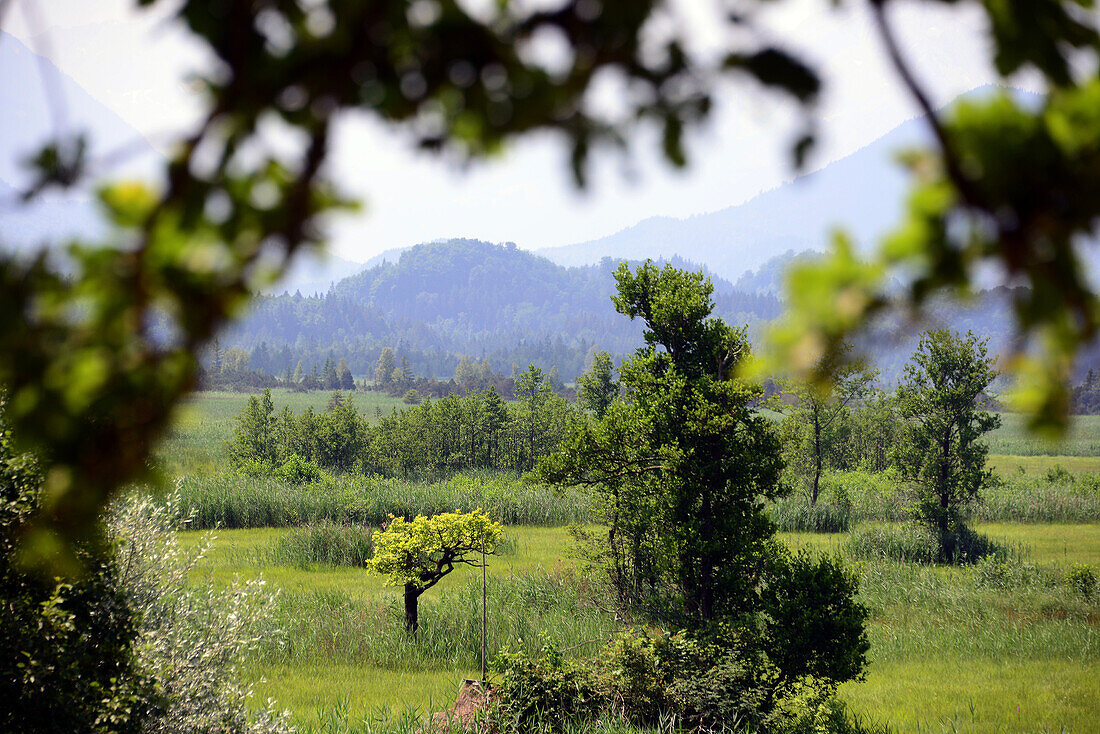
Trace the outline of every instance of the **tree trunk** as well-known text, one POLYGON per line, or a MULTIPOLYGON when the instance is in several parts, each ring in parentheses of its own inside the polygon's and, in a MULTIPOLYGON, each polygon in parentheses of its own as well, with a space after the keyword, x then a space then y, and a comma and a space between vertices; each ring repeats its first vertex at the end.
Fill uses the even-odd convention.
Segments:
POLYGON ((418 600, 421 590, 413 584, 407 583, 404 588, 405 622, 406 632, 415 637, 418 627, 418 600))
POLYGON ((814 438, 815 460, 815 471, 811 499, 811 506, 815 506, 818 499, 820 479, 823 461, 821 447, 821 429, 819 417, 815 409, 814 416, 814 438))

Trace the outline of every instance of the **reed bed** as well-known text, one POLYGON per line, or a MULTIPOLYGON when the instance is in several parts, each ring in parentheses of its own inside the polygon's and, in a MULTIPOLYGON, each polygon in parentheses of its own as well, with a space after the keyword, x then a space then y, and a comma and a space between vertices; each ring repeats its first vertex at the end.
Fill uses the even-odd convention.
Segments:
POLYGON ((307 485, 296 485, 272 479, 224 475, 209 477, 189 477, 178 481, 185 512, 194 513, 190 527, 195 529, 228 528, 289 527, 328 522, 343 525, 380 525, 388 520, 390 515, 410 517, 438 514, 442 512, 484 510, 496 521, 512 525, 560 526, 591 521, 592 511, 588 496, 577 490, 558 491, 545 485, 523 482, 514 478, 489 475, 460 475, 437 482, 417 482, 393 478, 342 476, 330 482, 307 485))

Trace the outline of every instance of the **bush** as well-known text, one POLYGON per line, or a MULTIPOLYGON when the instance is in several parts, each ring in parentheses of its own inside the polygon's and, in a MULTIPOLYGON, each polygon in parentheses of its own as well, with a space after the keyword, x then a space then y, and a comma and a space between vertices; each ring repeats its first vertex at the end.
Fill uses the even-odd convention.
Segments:
POLYGON ((292 455, 286 462, 270 473, 273 478, 296 485, 317 484, 323 483, 332 484, 332 476, 322 469, 315 461, 304 459, 297 455, 292 455))
POLYGON ((119 555, 119 590, 135 619, 137 635, 132 649, 136 666, 152 681, 157 709, 147 732, 190 732, 229 731, 259 734, 290 732, 287 712, 276 713, 272 700, 255 712, 252 707, 250 688, 242 682, 241 668, 246 655, 258 645, 261 638, 279 635, 267 625, 275 596, 263 588, 263 580, 235 581, 227 587, 199 586, 191 583, 190 574, 208 546, 191 553, 181 550, 173 530, 181 521, 178 498, 174 495, 162 506, 141 495, 124 502, 111 514, 107 528, 119 555))
POLYGON ((1060 464, 1057 464, 1047 470, 1046 475, 1046 481, 1049 483, 1072 484, 1076 481, 1074 474, 1060 464))
POLYGON ((1092 598, 1097 589, 1098 581, 1097 574, 1089 565, 1080 563, 1073 563, 1064 576, 1067 583, 1087 600, 1092 598))
POLYGON ((492 717, 503 731, 524 732, 542 728, 560 729, 568 724, 580 722, 593 718, 606 706, 607 691, 600 686, 595 671, 583 663, 566 660, 552 645, 545 645, 537 656, 521 651, 500 652, 493 665, 501 674, 494 688, 492 717))
POLYGON ((409 405, 419 405, 421 402, 421 397, 419 392, 415 389, 409 389, 404 394, 402 398, 403 403, 409 405))
POLYGON ((819 734, 859 732, 835 697, 836 681, 804 675, 785 676, 755 643, 753 627, 721 622, 702 633, 624 630, 595 658, 585 661, 567 661, 550 645, 535 654, 511 652, 503 654, 494 662, 501 675, 494 691, 492 717, 502 731, 562 730, 611 716, 641 727, 659 726, 661 730, 739 731, 784 734, 819 734))

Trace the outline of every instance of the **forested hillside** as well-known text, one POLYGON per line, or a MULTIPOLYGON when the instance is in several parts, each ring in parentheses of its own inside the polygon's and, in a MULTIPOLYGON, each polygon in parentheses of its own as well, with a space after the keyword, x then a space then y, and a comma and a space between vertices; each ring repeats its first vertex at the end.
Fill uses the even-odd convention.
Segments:
MULTIPOLYGON (((557 366, 564 380, 570 380, 582 371, 589 353, 595 346, 621 356, 641 345, 640 327, 615 313, 610 297, 614 289, 611 273, 617 263, 607 260, 593 266, 565 268, 511 244, 497 245, 476 240, 458 239, 418 245, 404 252, 396 263, 388 261, 341 281, 323 296, 307 297, 297 293, 259 299, 250 315, 223 338, 223 344, 256 352, 249 366, 277 375, 302 360, 306 369, 330 355, 344 358, 355 374, 370 373, 383 347, 391 346, 408 359, 417 375, 449 377, 462 354, 488 359, 495 370, 509 374, 513 365, 557 366)), ((740 293, 722 279, 714 278, 717 312, 733 324, 759 324, 780 314, 780 305, 775 296, 740 293)), ((677 259, 672 261, 680 267, 698 267, 677 259)))

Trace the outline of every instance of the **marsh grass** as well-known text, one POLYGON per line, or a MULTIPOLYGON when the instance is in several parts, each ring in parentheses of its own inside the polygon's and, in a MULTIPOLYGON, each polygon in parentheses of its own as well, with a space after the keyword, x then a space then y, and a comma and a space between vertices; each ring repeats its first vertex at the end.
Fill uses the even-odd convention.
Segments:
POLYGON ((342 525, 326 521, 297 528, 281 536, 271 545, 264 549, 265 561, 271 565, 293 566, 300 568, 308 568, 316 566, 345 567, 363 567, 373 555, 373 527, 358 525, 342 525))
MULTIPOLYGON (((830 473, 824 476, 818 503, 812 507, 805 493, 796 493, 775 502, 768 509, 769 515, 781 531, 835 533, 869 523, 896 523, 913 519, 918 498, 915 489, 888 472, 879 474, 855 471, 830 473)), ((995 474, 991 485, 983 489, 977 502, 964 509, 964 518, 970 522, 1052 523, 1090 523, 1100 521, 1100 475, 1059 472, 1052 464, 1044 475, 1021 473, 995 474)))
MULTIPOLYGON (((323 660, 327 663, 380 667, 393 670, 474 669, 480 664, 481 634, 481 580, 469 580, 442 588, 436 596, 423 598, 420 612, 421 626, 415 638, 405 632, 399 591, 376 598, 336 592, 282 594, 274 624, 284 633, 270 639, 256 659, 267 664, 297 664, 323 660)), ((508 646, 535 652, 545 643, 576 652, 593 651, 619 627, 613 613, 601 609, 593 594, 591 584, 574 573, 545 571, 494 579, 487 588, 489 656, 508 646)))
MULTIPOLYGON (((1067 581, 1048 582, 1080 563, 1100 569, 1100 523, 1051 525, 977 524, 975 529, 1001 543, 1021 547, 1022 564, 1041 566, 1037 573, 1014 567, 1004 574, 983 566, 953 567, 904 563, 879 558, 852 562, 861 579, 860 599, 870 610, 871 660, 866 681, 845 684, 840 695, 864 722, 889 721, 897 731, 1055 731, 1100 732, 1100 676, 1100 594, 1086 598, 1067 581)), ((320 734, 324 712, 346 698, 345 732, 387 731, 376 715, 386 705, 394 718, 408 708, 420 715, 450 707, 462 677, 479 677, 480 573, 461 568, 424 596, 420 637, 411 641, 401 629, 400 590, 382 586, 382 578, 363 569, 314 567, 306 570, 269 565, 261 553, 298 529, 259 529, 222 532, 203 568, 222 580, 258 572, 283 590, 275 623, 285 634, 271 637, 248 664, 259 698, 273 696, 293 710, 295 723, 320 734)), ((490 640, 493 651, 507 644, 534 651, 547 639, 569 655, 592 654, 612 631, 630 622, 600 608, 602 592, 569 565, 570 536, 566 528, 510 527, 505 531, 517 539, 516 555, 494 559, 490 565, 490 640)), ((848 533, 782 534, 787 543, 841 554, 848 533)), ((202 533, 186 533, 185 543, 202 533)))
POLYGON ((577 490, 558 491, 545 485, 522 482, 513 477, 491 474, 465 474, 437 482, 417 482, 391 478, 344 476, 328 483, 300 486, 272 479, 234 476, 189 477, 178 482, 186 511, 194 513, 191 528, 231 528, 289 527, 327 522, 344 525, 380 525, 388 520, 390 514, 409 518, 446 512, 482 509, 499 523, 544 526, 557 526, 590 521, 591 505, 587 495, 577 490))

